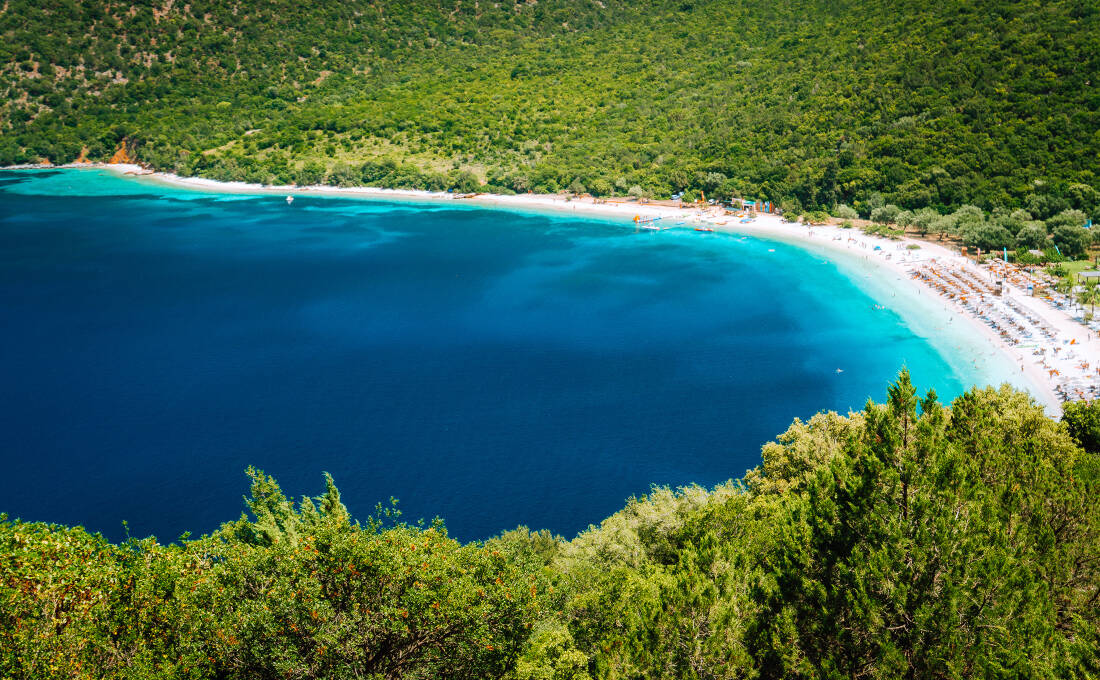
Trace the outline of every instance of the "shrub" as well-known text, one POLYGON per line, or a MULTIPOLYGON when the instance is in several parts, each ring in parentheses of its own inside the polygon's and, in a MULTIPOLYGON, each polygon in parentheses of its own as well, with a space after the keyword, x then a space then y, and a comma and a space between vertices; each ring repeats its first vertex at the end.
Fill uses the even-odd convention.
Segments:
POLYGON ((1064 210, 1045 221, 1047 228, 1053 232, 1056 228, 1063 226, 1082 227, 1088 219, 1084 212, 1077 210, 1064 210))
POLYGON ((1100 402, 1069 402, 1064 405, 1062 421, 1066 426, 1074 440, 1085 450, 1094 453, 1100 452, 1100 402))
POLYGON ((607 196, 612 194, 613 190, 612 185, 606 179, 598 178, 589 183, 589 192, 596 196, 607 196))
POLYGON ((877 223, 882 224, 894 223, 902 210, 896 205, 890 204, 881 207, 873 208, 871 212, 871 220, 877 223))
POLYGON ((1091 243, 1091 234, 1088 230, 1080 226, 1075 226, 1068 224, 1063 224, 1054 228, 1052 238, 1055 244, 1060 250, 1063 256, 1070 257, 1076 257, 1084 254, 1087 250, 1091 243))
POLYGON ((1048 242, 1048 235, 1046 227, 1041 221, 1026 221, 1016 235, 1016 239, 1017 245, 1023 248, 1029 248, 1038 249, 1043 247, 1048 242))
POLYGON ((1005 228, 997 224, 989 222, 968 223, 959 233, 965 245, 979 248, 986 251, 999 248, 1004 248, 1012 244, 1013 237, 1005 228))

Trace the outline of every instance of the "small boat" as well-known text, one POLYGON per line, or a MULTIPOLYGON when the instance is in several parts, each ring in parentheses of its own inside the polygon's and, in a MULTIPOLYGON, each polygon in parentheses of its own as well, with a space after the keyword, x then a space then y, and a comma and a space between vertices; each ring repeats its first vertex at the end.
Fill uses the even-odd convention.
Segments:
POLYGON ((836 371, 837 374, 843 373, 843 369, 839 368, 837 368, 836 371))
POLYGON ((695 231, 704 232, 714 232, 715 230, 714 228, 710 227, 695 227, 694 229, 695 231))
POLYGON ((293 203, 294 199, 293 196, 288 195, 285 200, 288 205, 293 203))

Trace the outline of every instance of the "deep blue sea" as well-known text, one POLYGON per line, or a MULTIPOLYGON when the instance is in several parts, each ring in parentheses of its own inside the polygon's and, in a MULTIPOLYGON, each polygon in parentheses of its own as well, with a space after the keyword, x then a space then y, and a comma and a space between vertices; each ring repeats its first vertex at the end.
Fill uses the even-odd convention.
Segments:
POLYGON ((459 540, 484 538, 521 524, 572 536, 654 485, 719 484, 758 464, 760 447, 792 421, 824 409, 859 409, 869 396, 882 401, 887 384, 905 362, 918 383, 951 398, 968 382, 891 310, 883 310, 834 263, 791 245, 750 237, 677 230, 638 233, 630 223, 437 204, 301 196, 289 207, 281 196, 212 194, 151 184, 96 170, 0 171, 0 510, 21 518, 82 525, 117 540, 127 519, 132 534, 171 540, 186 530, 202 534, 241 514, 248 464, 274 475, 291 496, 323 492, 322 470, 332 473, 351 511, 364 518, 377 503, 396 496, 407 520, 440 516, 459 540))

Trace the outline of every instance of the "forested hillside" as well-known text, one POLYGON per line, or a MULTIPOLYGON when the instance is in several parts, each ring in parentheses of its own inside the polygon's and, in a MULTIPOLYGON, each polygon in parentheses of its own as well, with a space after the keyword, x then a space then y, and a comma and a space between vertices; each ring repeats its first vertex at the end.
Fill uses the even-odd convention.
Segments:
POLYGON ((718 0, 544 0, 517 3, 415 0, 283 2, 149 0, 127 3, 90 0, 7 0, 0 11, 0 130, 0 164, 27 162, 110 158, 125 141, 127 153, 159 169, 224 179, 468 189, 486 182, 493 191, 586 191, 596 194, 662 195, 681 190, 772 199, 797 210, 849 204, 866 216, 879 197, 903 208, 1017 208, 1045 202, 1072 208, 1072 186, 1096 186, 1100 147, 1100 5, 1076 0, 946 0, 942 2, 718 0))
POLYGON ((606 678, 1097 677, 1100 668, 1100 405, 1068 404, 1064 423, 1049 420, 1030 398, 1009 388, 972 390, 945 407, 931 393, 920 399, 903 371, 886 400, 846 417, 827 412, 792 426, 763 449, 763 463, 740 480, 709 491, 657 489, 571 541, 521 528, 484 542, 459 545, 440 523, 410 526, 382 507, 362 523, 352 520, 331 478, 323 495, 294 502, 266 475, 252 469, 248 513, 211 535, 166 546, 151 538, 113 545, 80 529, 0 519, 0 676, 14 678, 477 678, 564 679, 606 678))

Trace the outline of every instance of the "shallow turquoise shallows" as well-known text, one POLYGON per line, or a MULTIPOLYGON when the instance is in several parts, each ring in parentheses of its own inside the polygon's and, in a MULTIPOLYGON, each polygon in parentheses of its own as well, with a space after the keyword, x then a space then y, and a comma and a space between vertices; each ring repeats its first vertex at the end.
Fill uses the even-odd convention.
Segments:
POLYGON ((600 520, 652 485, 713 484, 740 476, 759 462, 759 447, 797 418, 825 409, 859 409, 870 396, 880 401, 900 366, 908 364, 918 385, 950 398, 979 377, 950 364, 892 310, 888 287, 880 295, 821 254, 758 238, 678 230, 639 233, 629 223, 480 209, 443 202, 432 204, 301 196, 290 206, 280 196, 213 194, 170 188, 94 170, 0 172, 0 449, 5 457, 0 483, 0 510, 27 519, 80 524, 118 539, 125 519, 132 534, 172 539, 186 530, 203 533, 240 514, 248 464, 274 475, 290 495, 322 492, 321 471, 332 472, 351 511, 363 518, 377 502, 399 497, 406 519, 441 517, 460 540, 483 538, 520 524, 570 535, 600 520))

